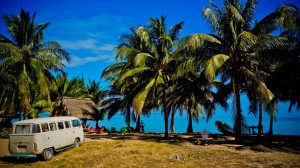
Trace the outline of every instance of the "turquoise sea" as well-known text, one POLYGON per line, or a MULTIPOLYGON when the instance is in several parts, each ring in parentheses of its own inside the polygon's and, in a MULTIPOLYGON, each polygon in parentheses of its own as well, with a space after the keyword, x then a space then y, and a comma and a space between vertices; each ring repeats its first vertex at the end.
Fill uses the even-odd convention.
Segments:
MULTIPOLYGON (((290 135, 300 135, 300 111, 297 111, 295 107, 288 113, 288 104, 281 103, 280 108, 277 114, 276 119, 273 123, 273 134, 290 135)), ((193 132, 200 132, 205 129, 211 133, 220 133, 215 125, 215 121, 221 121, 233 126, 233 122, 231 110, 225 112, 221 109, 207 122, 205 117, 200 119, 199 123, 193 121, 193 132)), ((142 116, 141 119, 145 124, 145 131, 147 132, 164 133, 164 121, 163 114, 159 111, 155 112, 152 112, 150 116, 142 116)), ((124 117, 119 113, 109 120, 105 117, 103 121, 99 121, 99 127, 104 126, 107 128, 114 127, 120 131, 121 127, 126 126, 124 117)), ((185 112, 182 117, 177 113, 175 117, 175 129, 176 133, 186 133, 188 122, 188 118, 185 112)), ((258 126, 258 116, 256 117, 252 114, 248 115, 248 111, 244 110, 243 114, 246 118, 247 126, 258 126)), ((267 113, 263 113, 263 130, 266 134, 269 130, 270 117, 267 113)), ((95 122, 89 121, 86 123, 95 128, 95 122)), ((135 123, 131 122, 131 126, 135 127, 135 123)))
MULTIPOLYGON (((273 124, 273 134, 290 135, 300 135, 300 111, 297 111, 295 107, 288 113, 288 104, 281 103, 280 108, 277 114, 276 119, 273 124)), ((193 132, 200 132, 205 129, 211 133, 220 133, 215 125, 215 121, 221 121, 233 126, 233 122, 231 110, 227 112, 220 108, 212 118, 207 122, 205 117, 205 115, 203 119, 201 116, 199 123, 193 121, 193 132)), ((163 114, 159 111, 155 112, 152 112, 150 116, 141 116, 141 120, 145 123, 145 132, 164 133, 164 121, 163 114)), ((119 130, 126 125, 124 117, 118 112, 114 117, 109 120, 105 118, 99 122, 99 127, 104 126, 107 128, 115 127, 118 131, 119 130)), ((181 117, 178 112, 175 117, 175 129, 176 133, 186 133, 188 122, 188 118, 185 112, 181 117)), ((258 117, 254 117, 252 114, 248 114, 247 110, 243 110, 243 113, 246 118, 247 126, 258 126, 258 117)), ((266 134, 269 130, 270 117, 267 113, 263 113, 263 130, 266 134)), ((93 128, 97 127, 95 121, 91 121, 87 121, 87 125, 92 126, 93 128)), ((48 117, 50 115, 45 113, 40 116, 44 117, 48 117)), ((131 126, 135 127, 135 123, 131 122, 131 126)), ((13 122, 18 121, 16 118, 13 122)))
MULTIPOLYGON (((276 120, 273 124, 273 134, 292 135, 300 135, 300 117, 290 114, 290 116, 286 115, 282 116, 277 116, 276 120)), ((212 133, 220 133, 215 125, 215 121, 221 121, 233 126, 233 121, 231 116, 225 116, 217 116, 213 117, 207 122, 205 118, 200 119, 199 123, 193 122, 193 132, 200 132, 205 129, 212 133)), ((141 117, 141 118, 145 124, 145 131, 147 132, 164 133, 164 121, 162 113, 154 113, 147 117, 141 117)), ((105 119, 99 122, 99 126, 105 126, 106 128, 115 127, 118 131, 121 127, 126 126, 123 115, 118 114, 110 120, 105 119)), ((181 116, 177 115, 175 119, 175 129, 176 133, 185 133, 188 125, 188 120, 186 116, 181 116)), ((269 130, 269 126, 270 118, 264 114, 263 121, 263 130, 266 134, 269 130)), ((258 118, 252 117, 246 117, 247 122, 247 126, 258 125, 258 118)), ((86 123, 95 128, 95 122, 89 121, 86 123)), ((135 127, 135 123, 131 123, 131 126, 135 127)), ((170 120, 169 123, 170 125, 170 120)))

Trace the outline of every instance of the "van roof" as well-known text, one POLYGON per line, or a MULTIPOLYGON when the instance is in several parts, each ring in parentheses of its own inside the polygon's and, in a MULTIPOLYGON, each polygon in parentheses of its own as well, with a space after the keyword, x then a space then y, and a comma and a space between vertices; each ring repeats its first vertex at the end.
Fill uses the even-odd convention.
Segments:
POLYGON ((59 117, 51 117, 41 118, 37 118, 25 120, 19 121, 12 124, 22 124, 37 123, 50 122, 63 121, 77 119, 79 118, 68 116, 61 116, 59 117))

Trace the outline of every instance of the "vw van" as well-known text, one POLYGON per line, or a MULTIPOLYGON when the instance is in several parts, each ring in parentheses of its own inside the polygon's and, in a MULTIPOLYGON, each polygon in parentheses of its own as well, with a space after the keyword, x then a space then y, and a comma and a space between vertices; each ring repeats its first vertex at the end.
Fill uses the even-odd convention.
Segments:
POLYGON ((74 147, 79 147, 80 144, 84 139, 83 129, 79 119, 75 117, 66 117, 55 117, 41 118, 31 119, 20 121, 13 123, 12 132, 9 137, 9 144, 8 146, 10 154, 5 155, 5 157, 18 157, 35 158, 40 154, 45 161, 49 160, 54 156, 54 152, 58 152, 74 147))

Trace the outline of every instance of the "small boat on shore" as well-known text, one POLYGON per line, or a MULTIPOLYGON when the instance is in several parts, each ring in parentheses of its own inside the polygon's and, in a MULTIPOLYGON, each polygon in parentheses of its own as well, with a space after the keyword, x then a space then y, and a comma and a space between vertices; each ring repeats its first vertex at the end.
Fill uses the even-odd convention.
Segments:
POLYGON ((218 130, 219 131, 223 133, 224 134, 234 134, 233 128, 229 126, 229 125, 225 123, 220 121, 216 121, 215 124, 217 126, 218 130))

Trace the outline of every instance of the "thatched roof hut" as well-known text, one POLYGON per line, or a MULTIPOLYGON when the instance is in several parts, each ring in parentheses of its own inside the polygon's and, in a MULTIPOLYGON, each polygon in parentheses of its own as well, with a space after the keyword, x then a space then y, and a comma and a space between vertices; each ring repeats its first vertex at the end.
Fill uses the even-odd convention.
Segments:
POLYGON ((52 116, 73 116, 84 120, 88 119, 92 119, 91 115, 92 113, 96 113, 98 110, 93 101, 87 98, 75 98, 67 97, 63 97, 56 101, 56 103, 54 109, 52 112, 52 116))

